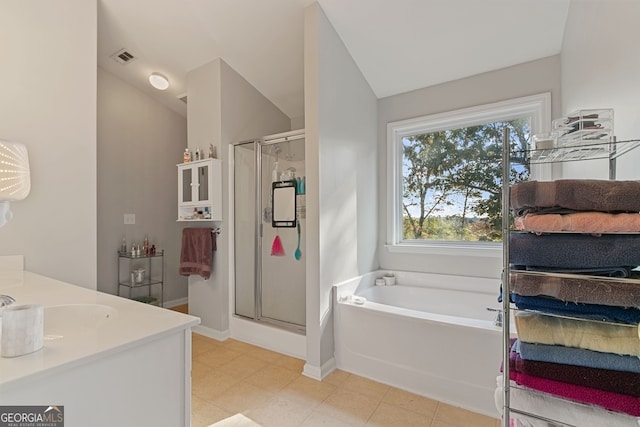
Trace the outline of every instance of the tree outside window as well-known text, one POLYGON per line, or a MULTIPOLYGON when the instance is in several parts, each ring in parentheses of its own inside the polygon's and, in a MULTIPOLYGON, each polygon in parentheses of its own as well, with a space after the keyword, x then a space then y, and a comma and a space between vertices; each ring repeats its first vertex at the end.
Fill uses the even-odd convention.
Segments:
POLYGON ((523 118, 406 136, 402 137, 402 241, 432 241, 501 242, 502 150, 503 128, 508 127, 512 168, 509 175, 510 184, 528 179, 530 171, 523 157, 531 135, 531 117, 523 118))

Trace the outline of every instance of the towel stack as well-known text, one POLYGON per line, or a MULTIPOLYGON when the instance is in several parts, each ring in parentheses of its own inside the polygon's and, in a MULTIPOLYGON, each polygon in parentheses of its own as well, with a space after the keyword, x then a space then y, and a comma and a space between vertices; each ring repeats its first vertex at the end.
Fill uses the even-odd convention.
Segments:
POLYGON ((565 398, 563 405, 585 415, 584 420, 610 416, 611 425, 640 425, 640 275, 634 270, 640 263, 640 181, 561 180, 548 182, 527 182, 514 185, 510 191, 511 207, 515 215, 515 227, 522 232, 510 233, 511 297, 519 310, 515 316, 518 339, 514 341, 510 354, 510 380, 519 387, 510 404, 513 408, 549 416, 529 405, 543 399, 565 398))

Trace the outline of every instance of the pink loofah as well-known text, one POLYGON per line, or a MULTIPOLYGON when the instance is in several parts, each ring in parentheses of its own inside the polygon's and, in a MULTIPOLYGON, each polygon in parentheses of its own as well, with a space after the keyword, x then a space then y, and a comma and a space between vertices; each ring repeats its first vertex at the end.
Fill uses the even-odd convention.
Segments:
POLYGON ((271 252, 271 256, 285 256, 285 253, 284 248, 281 241, 279 237, 279 235, 276 235, 272 244, 271 252))

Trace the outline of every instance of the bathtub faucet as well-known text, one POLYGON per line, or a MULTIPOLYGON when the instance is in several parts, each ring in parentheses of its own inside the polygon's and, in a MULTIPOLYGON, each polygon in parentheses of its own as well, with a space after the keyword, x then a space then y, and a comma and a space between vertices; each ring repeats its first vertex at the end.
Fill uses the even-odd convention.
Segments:
POLYGON ((12 297, 8 295, 0 295, 0 308, 6 307, 15 302, 15 299, 12 297))
POLYGON ((497 313, 496 318, 494 321, 494 325, 498 327, 502 327, 503 325, 503 315, 502 310, 494 308, 488 307, 485 308, 489 311, 492 311, 497 313))

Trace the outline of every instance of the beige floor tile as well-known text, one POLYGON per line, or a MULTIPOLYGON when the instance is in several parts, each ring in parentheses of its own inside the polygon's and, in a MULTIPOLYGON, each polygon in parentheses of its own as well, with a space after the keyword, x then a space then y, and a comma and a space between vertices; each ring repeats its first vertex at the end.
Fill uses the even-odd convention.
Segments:
POLYGON ((245 354, 256 359, 272 364, 276 364, 278 360, 282 359, 285 356, 276 352, 266 349, 259 347, 253 347, 247 350, 245 354))
POLYGON ((239 413, 262 406, 275 397, 274 393, 242 381, 229 388, 220 396, 212 400, 213 403, 223 409, 233 413, 239 413))
POLYGON ((348 427, 361 426, 364 424, 360 422, 355 423, 336 418, 321 411, 314 411, 309 417, 305 419, 301 426, 302 427, 348 427))
POLYGON ((340 387, 349 390, 353 391, 381 400, 390 388, 390 387, 381 383, 362 377, 355 375, 350 375, 341 383, 340 387))
POLYGON ((223 395, 229 389, 241 381, 237 378, 216 370, 213 370, 201 377, 192 377, 192 395, 193 395, 206 400, 211 401, 223 395))
POLYGON ((413 426, 444 427, 501 427, 500 421, 448 405, 372 381, 337 369, 322 382, 301 375, 305 361, 231 339, 222 342, 194 333, 192 343, 192 427, 346 427, 370 425, 384 427, 388 426, 409 427, 413 426))
POLYGON ((247 416, 264 427, 299 427, 305 419, 311 414, 313 408, 300 402, 287 399, 280 396, 277 396, 266 404, 257 408, 246 411, 247 416))
POLYGON ((228 362, 221 364, 216 368, 220 371, 236 377, 240 379, 244 379, 253 374, 266 367, 267 363, 244 354, 235 358, 228 362))
POLYGON ((279 366, 268 365, 246 378, 246 381, 261 388, 273 391, 279 391, 300 376, 298 373, 279 366))
POLYGON ((305 360, 300 359, 289 356, 284 355, 276 361, 276 365, 289 369, 298 373, 300 373, 304 370, 305 360))
POLYGON ((192 378, 201 378, 211 372, 214 368, 202 362, 197 360, 193 360, 192 363, 191 370, 191 374, 192 378))
POLYGON ((191 409, 192 413, 191 422, 191 427, 207 427, 212 424, 231 416, 232 414, 207 401, 196 396, 192 396, 191 409))
POLYGON ((224 348, 220 347, 221 348, 215 348, 210 351, 202 352, 198 354, 193 356, 193 360, 203 363, 213 368, 217 368, 224 364, 229 362, 238 357, 241 356, 241 353, 224 348))
POLYGON ((241 413, 237 413, 229 417, 214 423, 207 427, 262 427, 261 425, 245 415, 241 413))
POLYGON ((348 373, 344 371, 338 370, 336 370, 330 374, 325 378, 324 377, 323 382, 326 382, 334 385, 339 386, 345 381, 346 381, 351 374, 348 373))
POLYGON ((223 342, 225 349, 237 351, 244 354, 245 353, 253 350, 259 347, 240 341, 230 338, 223 342))
POLYGON ((412 393, 392 387, 389 390, 385 395, 382 400, 386 403, 406 409, 422 414, 432 419, 436 413, 438 402, 434 400, 412 393))
POLYGON ((317 410, 322 411, 333 417, 355 424, 359 423, 364 424, 374 412, 378 405, 379 399, 349 390, 339 388, 324 401, 317 410))
POLYGON ((495 427, 496 419, 443 403, 439 403, 433 422, 432 427, 464 427, 468 426, 479 427, 495 427))
POLYGON ((403 408, 385 403, 381 403, 374 412, 366 424, 367 426, 384 427, 429 427, 431 424, 432 418, 403 408))
POLYGON ((288 399, 300 401, 305 404, 313 407, 320 405, 323 401, 338 389, 335 385, 319 381, 303 376, 299 376, 291 382, 278 393, 288 399))
POLYGON ((220 344, 214 340, 206 338, 201 338, 199 339, 192 339, 192 355, 195 356, 212 350, 221 348, 220 344))

